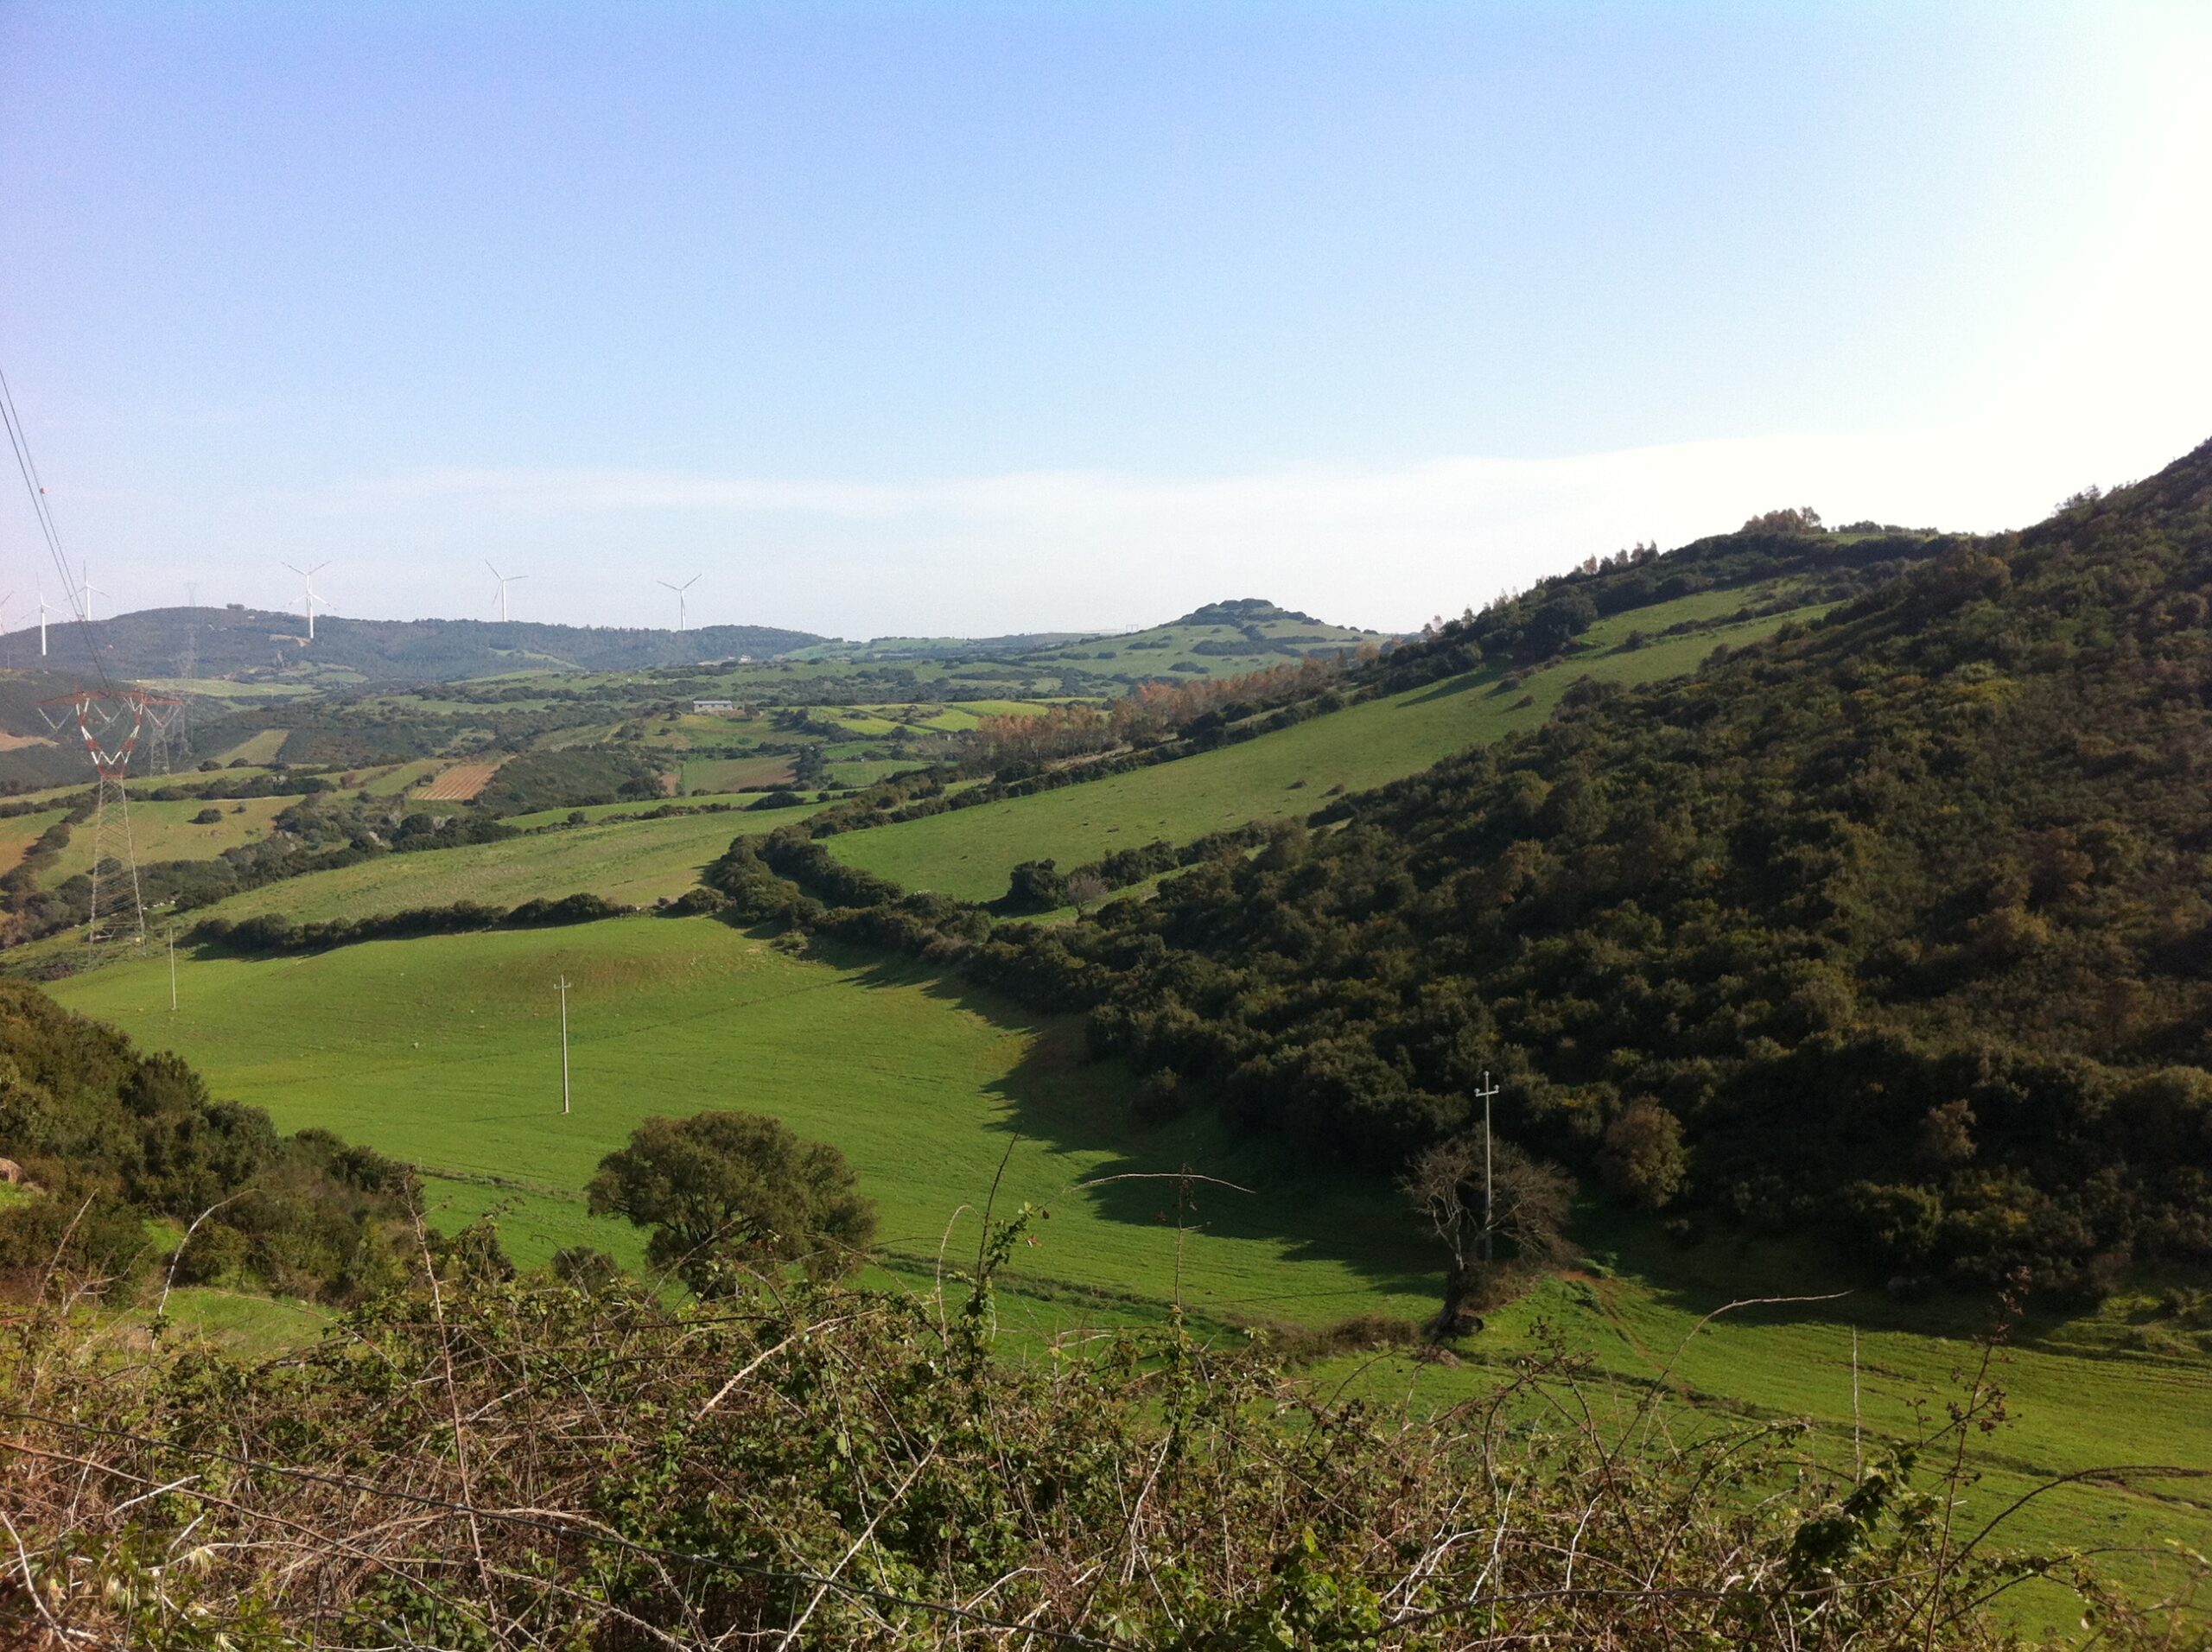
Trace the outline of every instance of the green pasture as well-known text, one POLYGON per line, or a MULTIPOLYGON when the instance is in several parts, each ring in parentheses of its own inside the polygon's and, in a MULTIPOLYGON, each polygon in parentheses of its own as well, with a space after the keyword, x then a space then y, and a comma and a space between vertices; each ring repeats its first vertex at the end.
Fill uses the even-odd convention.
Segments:
MULTIPOLYGON (((847 1153, 880 1208, 888 1265, 910 1280, 973 1246, 976 1210, 1004 1161, 1001 1209, 1026 1201, 1051 1211, 1014 1260, 1009 1288, 1059 1316, 1154 1317, 1179 1295, 1205 1336, 1236 1337, 1236 1322, 1324 1325, 1361 1314, 1423 1317, 1437 1299, 1436 1260, 1391 1190, 1305 1171, 1272 1141, 1231 1139, 1203 1114, 1146 1130, 1128 1120, 1127 1077, 1114 1065, 1084 1064, 1075 1025, 1029 1015, 900 963, 849 955, 802 958, 713 920, 640 917, 566 929, 378 943, 283 961, 187 958, 174 1016, 160 960, 119 964, 57 984, 57 997, 192 1062, 220 1095, 266 1106, 283 1128, 317 1125, 424 1165, 442 1223, 499 1210, 507 1244, 526 1263, 568 1243, 594 1243, 635 1263, 639 1236, 586 1212, 577 1194, 598 1159, 646 1115, 729 1107, 768 1111, 847 1153), (569 979, 575 1112, 560 1114, 556 978, 569 979)), ((1486 1393, 1504 1364, 1551 1335, 1590 1361, 1586 1383, 1600 1409, 1618 1414, 1658 1382, 1700 1417, 1802 1417, 1820 1424, 1831 1459, 1858 1423, 1869 1442, 1904 1433, 1951 1396, 1987 1303, 1897 1304, 1787 1247, 1719 1236, 1683 1248, 1644 1221, 1586 1209, 1575 1237, 1591 1259, 1493 1318, 1456 1367, 1383 1358, 1338 1363, 1319 1375, 1423 1409, 1486 1393), (1704 1317, 1735 1300, 1806 1299, 1704 1317)), ((2212 1471, 2212 1362, 2077 1347, 2082 1327, 2046 1318, 2018 1325, 1996 1370, 2016 1421, 1974 1446, 1973 1509, 1986 1509, 2053 1475, 2107 1464, 2164 1463, 2212 1471)), ((2120 1485, 2108 1479, 2036 1503, 2011 1540, 2141 1551, 2167 1539, 2212 1544, 2212 1496, 2200 1482, 2120 1485)), ((2122 1574, 2147 1580, 2148 1561, 2133 1553, 2110 1557, 2122 1574)))
POLYGON ((143 687, 162 693, 188 693, 204 697, 247 703, 301 698, 320 691, 315 685, 293 683, 249 683, 224 678, 138 678, 143 687))
POLYGON ((367 778, 361 789, 378 797, 397 797, 424 781, 446 766, 442 759, 423 759, 391 766, 367 778))
MULTIPOLYGON (((196 1337, 249 1359, 272 1357, 313 1341, 334 1318, 329 1310, 296 1299, 245 1293, 203 1287, 178 1288, 171 1293, 166 1308, 175 1334, 196 1337)), ((143 1324, 151 1316, 138 1311, 124 1317, 125 1324, 143 1324)))
MULTIPOLYGON (((566 823, 570 813, 581 813, 590 822, 632 818, 669 806, 684 807, 684 799, 656 799, 628 800, 609 804, 581 805, 574 809, 556 807, 504 817, 504 823, 525 830, 566 823)), ((719 804, 731 806, 723 809, 721 818, 735 820, 741 817, 746 798, 709 798, 695 800, 701 804, 719 804)), ((788 814, 776 814, 778 819, 803 817, 804 810, 794 810, 788 814)))
MULTIPOLYGON (((129 776, 124 785, 134 797, 156 790, 171 787, 191 787, 210 783, 219 784, 262 777, 272 772, 264 767, 249 766, 203 772, 190 767, 174 772, 129 776)), ((91 796, 93 777, 87 766, 85 781, 15 794, 5 799, 10 802, 55 801, 91 796)))
POLYGON ((690 815, 654 821, 611 817, 586 826, 452 848, 381 856, 353 866, 277 881, 232 896, 207 910, 230 919, 276 912, 302 921, 362 917, 468 899, 505 907, 535 897, 588 892, 627 904, 648 905, 658 897, 679 895, 696 883, 700 870, 747 828, 762 832, 803 814, 798 810, 751 816, 734 812, 690 815))
POLYGON ((1293 1166, 1267 1142, 1231 1143, 1200 1118, 1147 1136, 1125 1126, 1127 1083, 1117 1068, 1082 1064, 1079 1027, 1013 1013, 905 965, 859 957, 805 961, 714 920, 639 917, 569 928, 369 944, 274 962, 188 956, 180 965, 180 1010, 172 1017, 161 962, 122 963, 58 984, 60 999, 193 1062, 219 1095, 266 1107, 285 1129, 318 1125, 410 1160, 491 1198, 565 1198, 575 1236, 597 1229, 572 1202, 599 1160, 646 1115, 731 1107, 772 1112, 849 1153, 882 1210, 882 1244, 895 1257, 927 1262, 953 1223, 955 1249, 975 1242, 973 1219, 1011 1142, 1001 1198, 1052 1209, 1020 1268, 1040 1278, 1163 1302, 1174 1293, 1173 1185, 1138 1180, 1081 1191, 1073 1184, 1103 1175, 1172 1172, 1186 1161, 1268 1192, 1262 1220, 1202 1193, 1195 1201, 1213 1227, 1187 1242, 1185 1299, 1198 1311, 1327 1320, 1362 1305, 1418 1313, 1433 1292, 1427 1255, 1390 1199, 1293 1166), (575 1113, 560 1115, 557 977, 569 979, 575 1113))
POLYGON ((925 759, 880 759, 846 758, 831 759, 824 772, 825 784, 834 789, 855 789, 870 785, 893 776, 927 766, 925 759))
POLYGON ((1747 593, 1706 593, 1602 621, 1585 635, 1585 650, 1554 667, 1531 672, 1516 689, 1501 689, 1498 666, 1315 717, 1286 729, 1187 758, 1031 796, 832 837, 826 844, 841 860, 913 889, 926 889, 973 901, 1004 894, 1012 867, 1023 861, 1050 857, 1065 869, 1161 837, 1178 843, 1253 821, 1306 816, 1338 791, 1361 791, 1413 773, 1469 747, 1541 724, 1568 686, 1583 676, 1626 683, 1647 683, 1691 670, 1720 642, 1738 645, 1767 634, 1790 619, 1810 619, 1816 608, 1623 648, 1628 632, 1734 611, 1747 593))
MULTIPOLYGON (((225 850, 262 840, 268 836, 273 817, 300 800, 296 796, 234 800, 132 801, 128 810, 130 837, 139 862, 213 859, 225 850), (210 809, 219 811, 218 821, 204 825, 193 823, 193 817, 210 809)), ((90 872, 94 836, 92 823, 89 820, 72 829, 71 842, 43 879, 48 886, 57 886, 72 876, 90 872)), ((123 854, 119 817, 110 814, 111 854, 119 859, 123 854)))
MULTIPOLYGON (((1033 700, 984 699, 943 702, 880 704, 858 708, 892 726, 902 726, 943 734, 956 734, 975 730, 986 716, 1041 715, 1057 702, 1033 700), (917 715, 908 715, 910 706, 917 715)), ((840 719, 849 727, 854 726, 855 719, 849 715, 840 719)))
POLYGON ((539 736, 532 742, 532 750, 559 751, 600 744, 611 740, 623 725, 620 721, 603 721, 563 728, 539 736))
POLYGON ((218 753, 210 753, 218 760, 226 764, 243 759, 249 766, 267 765, 276 758, 289 731, 282 728, 258 731, 218 753))
POLYGON ((865 738, 877 738, 896 734, 904 725, 899 720, 855 708, 826 710, 817 715, 834 722, 850 734, 865 738))
MULTIPOLYGON (((1342 1381, 1381 1402, 1427 1412, 1487 1393, 1501 1369, 1552 1334, 1566 1351, 1589 1359, 1582 1395, 1601 1416, 1622 1417, 1657 1396, 1675 1427, 1707 1433, 1748 1420, 1802 1420, 1815 1426, 1807 1453, 1835 1470, 1940 1424, 1979 1366, 2000 1316, 1994 1302, 1957 1299, 1904 1306, 1786 1242, 1719 1236, 1686 1248, 1612 1210, 1584 1207, 1575 1237, 1604 1260, 1560 1275, 1491 1318, 1458 1368, 1391 1357, 1333 1362, 1315 1375, 1342 1381)), ((1970 1445, 1960 1520, 1968 1535, 2024 1497, 1993 1540, 1999 1547, 2045 1553, 2073 1548, 2147 1598, 2183 1582, 2171 1545, 2212 1546, 2212 1358, 2147 1356, 2113 1350, 2110 1308, 2091 1318, 2028 1316, 1992 1343, 1986 1378, 2005 1393, 2006 1420, 1970 1445), (2052 1481, 2094 1468, 2133 1465, 2194 1470, 2202 1478, 2100 1474, 2050 1490, 2052 1481)), ((2056 1585, 2033 1585, 2003 1604, 2006 1613, 2030 1629, 2063 1634, 2078 1628, 2078 1604, 2056 1585)))
POLYGON ((785 754, 734 758, 700 758, 685 759, 681 767, 681 792, 685 795, 737 792, 744 788, 785 785, 792 777, 792 759, 785 754))
POLYGON ((22 862, 32 846, 47 829, 63 817, 67 810, 56 809, 0 819, 0 874, 11 871, 22 862))

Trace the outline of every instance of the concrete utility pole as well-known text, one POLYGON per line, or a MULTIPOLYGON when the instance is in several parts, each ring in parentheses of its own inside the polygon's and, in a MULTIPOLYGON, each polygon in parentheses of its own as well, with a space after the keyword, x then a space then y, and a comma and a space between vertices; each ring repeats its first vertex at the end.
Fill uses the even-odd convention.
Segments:
POLYGON ((1483 1077, 1483 1088, 1477 1092, 1484 1103, 1484 1217, 1482 1235, 1482 1256, 1485 1265, 1492 1260, 1493 1192, 1491 1141, 1491 1099, 1499 1091, 1485 1069, 1483 1077))
POLYGON ((563 975, 557 982, 560 997, 563 1115, 570 1113, 570 1090, 568 1021, 566 1008, 566 994, 569 986, 563 975))

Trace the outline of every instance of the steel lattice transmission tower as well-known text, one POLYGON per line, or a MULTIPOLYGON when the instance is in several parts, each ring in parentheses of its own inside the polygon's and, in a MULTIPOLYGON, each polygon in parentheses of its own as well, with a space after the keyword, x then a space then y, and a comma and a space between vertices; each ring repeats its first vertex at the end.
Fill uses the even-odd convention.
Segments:
MULTIPOLYGON (((164 732, 182 702, 135 688, 80 690, 39 702, 48 724, 58 732, 73 715, 98 778, 94 810, 86 938, 88 950, 96 956, 102 941, 118 940, 143 948, 146 940, 145 916, 130 822, 126 779, 130 763, 149 724, 164 732), (102 927, 103 883, 121 883, 127 879, 128 911, 102 927), (111 879, 105 870, 111 859, 119 869, 111 879), (120 837, 121 857, 110 855, 120 837)), ((111 894, 110 908, 121 908, 120 898, 111 894)))

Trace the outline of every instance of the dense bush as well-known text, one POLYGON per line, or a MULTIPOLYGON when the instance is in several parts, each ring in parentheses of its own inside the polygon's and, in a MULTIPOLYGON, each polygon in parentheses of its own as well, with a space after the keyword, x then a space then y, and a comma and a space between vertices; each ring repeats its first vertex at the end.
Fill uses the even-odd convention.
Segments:
POLYGON ((0 982, 0 1155, 18 1161, 37 1193, 0 1210, 0 1274, 32 1290, 55 1268, 125 1295, 177 1239, 161 1240, 149 1218, 194 1226, 177 1262, 179 1280, 256 1285, 338 1299, 354 1299, 393 1276, 390 1226, 413 1179, 404 1169, 319 1131, 281 1138, 261 1109, 211 1099, 198 1077, 173 1055, 141 1056, 120 1034, 64 1011, 27 983, 0 982))
POLYGON ((525 753, 504 762, 476 800, 476 809, 487 815, 500 816, 632 799, 649 799, 664 795, 660 772, 643 754, 627 751, 592 748, 525 753))
MULTIPOLYGON (((20 1327, 0 1356, 0 1406, 9 1410, 9 1543, 0 1552, 0 1615, 26 1642, 228 1648, 779 1645, 899 1649, 1053 1646, 1219 1652, 1433 1652, 1548 1646, 1673 1652, 1899 1647, 1957 1652, 2016 1645, 1988 1607, 2024 1578, 2079 1589, 2088 1634, 2115 1650, 2188 1643, 2095 1581, 2077 1557, 2007 1558, 2005 1525, 1959 1513, 1961 1443, 2002 1420, 2002 1399, 1978 1376, 1921 1432, 1864 1453, 1783 1421, 1678 1426, 1663 1383, 1633 1399, 1581 1393, 1572 1361, 1539 1358, 1505 1373, 1488 1395, 1428 1420, 1319 1398, 1250 1353, 1212 1351, 1179 1331, 1071 1337, 1034 1361, 993 1357, 988 1283, 944 1299, 768 1281, 696 1306, 618 1278, 589 1252, 564 1252, 558 1280, 512 1278, 493 1243, 466 1236, 423 1255, 416 1287, 352 1314, 318 1346, 259 1364, 188 1346, 127 1350, 51 1315, 20 1327)), ((1300 1339, 1316 1352, 1402 1341, 1404 1327, 1353 1324, 1300 1339)), ((982 1280, 1022 1236, 1027 1217, 986 1236, 982 1280)))
POLYGON ((556 899, 537 898, 508 910, 469 901, 349 919, 321 920, 302 924, 280 912, 234 920, 210 917, 196 924, 186 937, 193 943, 244 955, 267 956, 302 953, 374 940, 477 931, 494 928, 543 927, 599 921, 637 910, 586 892, 556 899))

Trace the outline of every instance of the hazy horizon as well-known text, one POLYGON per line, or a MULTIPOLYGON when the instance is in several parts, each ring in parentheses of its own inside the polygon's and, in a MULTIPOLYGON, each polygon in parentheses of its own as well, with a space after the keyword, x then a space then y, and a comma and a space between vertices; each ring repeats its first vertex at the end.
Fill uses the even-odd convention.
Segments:
MULTIPOLYGON (((2211 435, 2212 326, 2195 293, 2212 232, 2193 207, 2212 149, 2212 17, 2202 6, 1516 5, 1465 14, 1421 5, 487 6, 29 3, 0 16, 0 352, 71 562, 90 563, 99 614, 203 600, 297 611, 293 562, 317 564, 328 611, 357 618, 493 618, 496 562, 518 620, 667 627, 674 600, 656 581, 698 577, 689 621, 777 626, 844 638, 1126 629, 1229 596, 1259 595, 1335 622, 1400 632, 1634 540, 1680 544, 1778 505, 1967 531, 2024 526, 2074 489, 2146 475, 2211 435)), ((20 487, 0 511, 0 590, 62 600, 20 487)))

